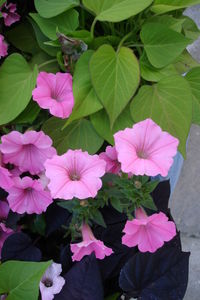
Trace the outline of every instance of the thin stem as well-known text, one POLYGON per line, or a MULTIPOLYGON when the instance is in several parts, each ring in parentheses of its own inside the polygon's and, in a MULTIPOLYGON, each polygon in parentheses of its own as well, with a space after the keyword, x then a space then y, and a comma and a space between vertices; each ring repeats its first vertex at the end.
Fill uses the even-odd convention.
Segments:
POLYGON ((134 33, 132 31, 130 32, 123 37, 120 42, 118 46, 117 51, 118 52, 125 41, 126 40, 134 33))
POLYGON ((97 21, 96 17, 93 21, 92 25, 91 26, 90 32, 92 40, 93 38, 94 40, 94 31, 95 25, 97 21))
POLYGON ((126 46, 131 47, 139 47, 143 48, 145 46, 142 44, 126 44, 126 46))
POLYGON ((38 69, 40 69, 44 66, 50 64, 54 62, 57 62, 57 59, 52 59, 50 60, 49 60, 39 65, 38 64, 38 69))

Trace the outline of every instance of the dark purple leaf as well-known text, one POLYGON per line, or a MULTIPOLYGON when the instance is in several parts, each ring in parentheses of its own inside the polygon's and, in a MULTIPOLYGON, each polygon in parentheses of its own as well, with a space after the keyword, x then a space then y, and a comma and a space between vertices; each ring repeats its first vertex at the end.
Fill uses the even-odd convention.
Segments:
POLYGON ((64 300, 68 299, 73 300, 104 300, 103 292, 103 288, 101 278, 97 261, 94 255, 84 257, 80 262, 76 263, 64 277, 66 282, 60 294, 56 295, 54 299, 57 300, 64 300))
POLYGON ((23 233, 15 233, 8 237, 4 243, 2 250, 2 261, 12 260, 29 261, 35 261, 37 262, 41 260, 41 252, 38 248, 33 245, 32 241, 29 237, 29 236, 23 233))
POLYGON ((167 244, 155 253, 143 253, 139 252, 125 264, 121 271, 119 280, 120 286, 127 295, 134 297, 140 297, 137 299, 146 300, 156 300, 160 299, 165 300, 182 300, 186 291, 188 279, 188 273, 189 253, 180 251, 179 247, 171 247, 167 244))

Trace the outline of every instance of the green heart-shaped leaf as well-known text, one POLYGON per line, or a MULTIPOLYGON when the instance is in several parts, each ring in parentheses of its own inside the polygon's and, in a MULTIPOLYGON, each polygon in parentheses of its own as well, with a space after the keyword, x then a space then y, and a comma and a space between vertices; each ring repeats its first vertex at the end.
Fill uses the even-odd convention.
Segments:
POLYGON ((153 119, 162 129, 168 132, 179 139, 180 143, 179 148, 182 154, 185 156, 185 146, 189 131, 191 123, 192 117, 192 96, 190 87, 186 80, 180 76, 172 76, 161 79, 158 83, 151 86, 144 85, 140 89, 138 93, 131 103, 131 113, 134 121, 140 121, 149 118, 153 119))
POLYGON ((0 69, 0 125, 5 124, 11 121, 17 117, 25 108, 30 100, 32 95, 32 91, 35 86, 36 82, 37 74, 37 67, 35 66, 33 71, 30 67, 24 58, 19 54, 12 54, 6 59, 0 69))
POLYGON ((96 19, 100 21, 105 21, 118 22, 126 19, 137 14, 142 11, 150 5, 153 1, 154 0, 108 0, 83 0, 83 4, 97 16, 96 19))
POLYGON ((144 47, 148 58, 151 64, 156 67, 160 68, 164 67, 174 61, 182 52, 191 41, 191 40, 185 37, 181 34, 169 28, 165 25, 156 23, 148 23, 143 26, 140 34, 142 42, 144 43, 144 47))
POLYGON ((9 294, 5 299, 12 300, 34 300, 38 299, 39 293, 39 283, 45 271, 50 265, 53 261, 43 262, 33 262, 11 261, 7 261, 0 266, 0 294, 9 294))
POLYGON ((36 9, 40 15, 41 16, 45 18, 50 18, 58 15, 64 12, 65 11, 70 9, 79 5, 79 0, 40 0, 36 0, 34 1, 36 9))
POLYGON ((200 125, 200 67, 197 67, 188 72, 185 78, 186 78, 190 85, 192 91, 193 99, 193 113, 192 122, 196 124, 200 125))
POLYGON ((101 101, 109 116, 111 127, 112 127, 115 121, 120 114, 128 103, 134 94, 139 84, 140 77, 139 70, 139 65, 137 59, 131 50, 127 48, 123 47, 117 52, 109 45, 103 45, 94 53, 90 61, 90 69, 93 86, 98 97, 101 101))

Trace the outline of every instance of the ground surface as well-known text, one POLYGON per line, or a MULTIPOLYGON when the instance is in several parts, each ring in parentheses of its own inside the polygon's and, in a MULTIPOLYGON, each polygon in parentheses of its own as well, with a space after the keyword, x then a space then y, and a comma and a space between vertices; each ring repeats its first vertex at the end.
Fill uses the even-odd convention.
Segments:
MULTIPOLYGON (((173 216, 176 221, 178 227, 182 233, 182 238, 183 250, 191 252, 190 261, 190 271, 188 288, 184 300, 200 300, 200 126, 192 125, 188 146, 187 158, 183 166, 180 178, 171 199, 171 207, 173 216)), ((189 16, 195 20, 200 29, 200 5, 197 5, 186 10, 185 14, 189 16)), ((194 58, 200 62, 200 37, 193 45, 187 48, 194 58)))

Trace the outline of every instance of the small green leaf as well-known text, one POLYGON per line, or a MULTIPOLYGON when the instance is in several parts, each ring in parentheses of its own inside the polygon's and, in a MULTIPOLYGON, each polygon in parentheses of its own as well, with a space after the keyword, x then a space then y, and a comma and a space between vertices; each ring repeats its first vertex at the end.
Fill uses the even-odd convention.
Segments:
POLYGON ((103 217, 100 211, 96 209, 95 212, 94 210, 91 216, 91 218, 94 222, 103 227, 106 228, 106 225, 103 217))
POLYGON ((117 22, 127 19, 130 17, 135 15, 142 11, 150 5, 153 1, 154 0, 108 0, 83 0, 83 3, 85 7, 91 11, 97 16, 96 19, 100 21, 104 21, 117 22))
POLYGON ((177 75, 161 79, 158 83, 151 86, 144 85, 140 89, 138 93, 131 103, 131 113, 134 120, 138 122, 147 118, 151 118, 164 130, 168 132, 179 139, 180 143, 179 145, 179 149, 184 156, 186 154, 185 150, 185 146, 186 142, 188 136, 192 118, 192 96, 190 87, 186 80, 182 77, 177 75))
POLYGON ((123 207, 122 206, 119 198, 112 198, 110 201, 112 206, 118 211, 121 213, 123 212, 123 207))
POLYGON ((160 14, 175 10, 191 6, 196 4, 200 4, 200 1, 198 0, 155 0, 153 5, 151 8, 152 11, 157 14, 160 14))
POLYGON ((58 118, 52 117, 45 122, 42 128, 42 130, 52 138, 54 147, 56 148, 59 154, 63 154, 69 149, 82 149, 83 151, 87 151, 91 154, 95 153, 99 150, 103 143, 103 140, 97 133, 89 120, 82 119, 78 121, 71 124, 63 130, 62 129, 66 121, 58 118))
POLYGON ((185 78, 186 78, 190 85, 192 91, 193 101, 193 112, 192 121, 195 125, 196 124, 200 125, 200 67, 197 67, 188 72, 185 78))
POLYGON ((144 47, 148 58, 151 64, 157 68, 161 68, 173 62, 182 52, 186 47, 186 46, 193 41, 185 37, 181 34, 169 28, 164 24, 152 23, 148 23, 143 26, 140 34, 142 42, 144 43, 144 47))
POLYGON ((72 212, 75 205, 74 201, 60 201, 56 203, 59 205, 57 206, 59 206, 66 209, 70 212, 72 212))
POLYGON ((159 69, 152 66, 148 60, 148 59, 145 52, 144 52, 140 59, 140 65, 141 73, 141 77, 148 81, 157 82, 161 80, 163 78, 168 76, 177 75, 178 73, 174 65, 171 64, 163 68, 159 69))
POLYGON ((6 37, 8 41, 18 49, 24 52, 30 53, 34 55, 35 54, 40 51, 40 49, 37 42, 35 38, 35 35, 33 29, 31 25, 28 21, 24 21, 17 24, 6 33, 6 37))
POLYGON ((89 61, 94 51, 90 50, 83 54, 77 62, 73 78, 73 89, 75 101, 75 104, 72 113, 66 123, 65 126, 67 126, 73 121, 92 114, 102 109, 103 107, 99 100, 98 99, 92 86, 90 77, 89 68, 89 61))
POLYGON ((40 48, 44 51, 49 55, 55 57, 57 53, 60 48, 60 46, 58 47, 52 47, 48 45, 44 44, 50 39, 43 34, 37 24, 30 18, 28 18, 32 26, 35 33, 36 39, 40 48))
POLYGON ((108 142, 112 145, 114 144, 113 134, 118 131, 124 129, 128 127, 132 127, 134 123, 130 113, 130 106, 128 105, 117 119, 115 123, 114 124, 112 131, 110 127, 110 122, 107 114, 104 109, 90 116, 90 119, 95 129, 101 137, 102 137, 108 142))
POLYGON ((37 75, 37 67, 34 68, 34 70, 31 69, 25 59, 19 54, 14 53, 7 58, 2 65, 0 69, 0 124, 5 124, 11 121, 17 117, 25 108, 28 104, 31 98, 33 88, 35 87, 37 75))
POLYGON ((109 116, 111 127, 112 128, 115 121, 120 114, 126 106, 135 92, 139 84, 140 77, 139 66, 137 59, 131 50, 127 48, 123 47, 117 52, 109 45, 103 45, 94 53, 90 61, 90 66, 91 78, 93 86, 97 95, 101 101, 109 116))
POLYGON ((182 74, 187 72, 193 68, 199 66, 200 64, 189 54, 187 50, 186 50, 175 60, 174 65, 179 74, 182 74))
POLYGON ((79 15, 77 11, 73 9, 70 10, 65 12, 55 17, 47 19, 40 16, 39 14, 35 13, 31 13, 29 14, 37 24, 44 35, 53 40, 57 39, 56 31, 57 32, 58 31, 64 33, 64 34, 69 31, 75 31, 78 26, 78 17, 79 15))
POLYGON ((41 16, 45 18, 50 18, 58 15, 70 9, 79 5, 79 0, 40 0, 36 0, 34 1, 36 9, 41 16))
POLYGON ((40 108, 36 102, 32 101, 30 101, 28 105, 25 109, 17 118, 12 121, 12 124, 24 124, 29 123, 27 124, 32 124, 33 122, 37 117, 40 111, 40 108))
POLYGON ((38 299, 39 293, 39 283, 43 274, 47 268, 51 265, 52 261, 44 262, 34 262, 12 261, 8 261, 0 265, 0 294, 8 294, 6 299, 11 300, 34 300, 38 299))
POLYGON ((141 205, 145 207, 156 211, 157 209, 157 208, 151 196, 148 197, 144 200, 140 202, 141 205))

